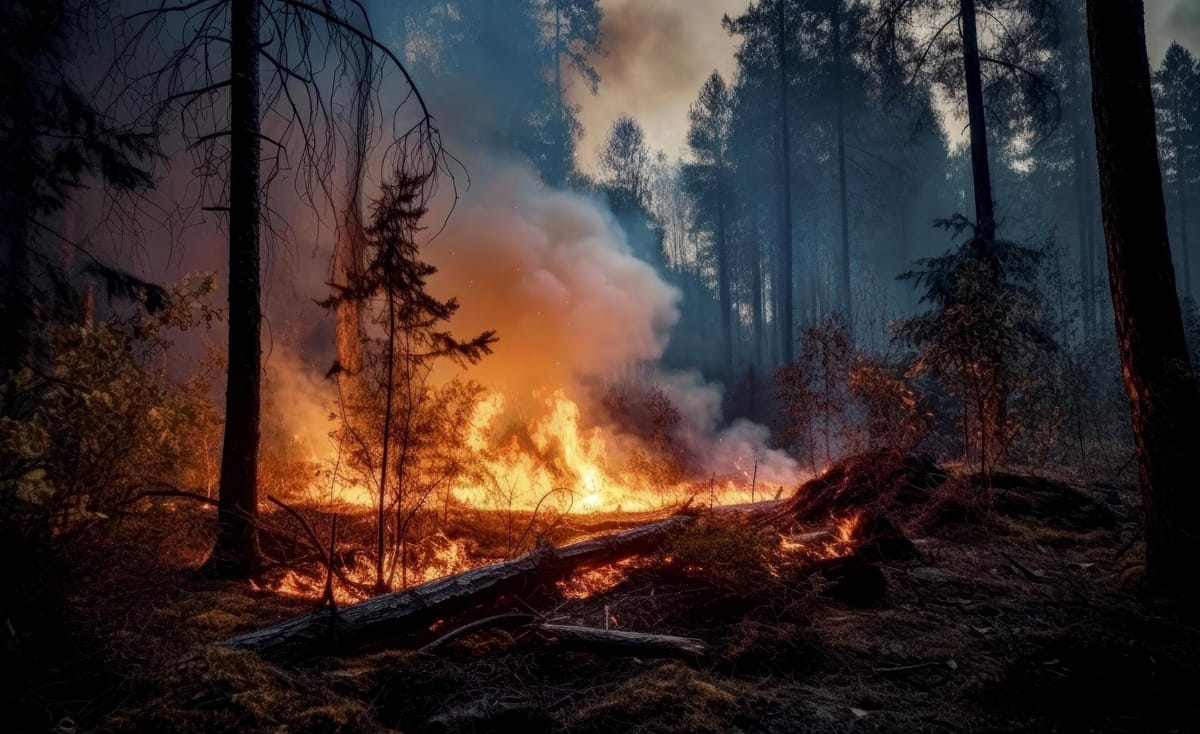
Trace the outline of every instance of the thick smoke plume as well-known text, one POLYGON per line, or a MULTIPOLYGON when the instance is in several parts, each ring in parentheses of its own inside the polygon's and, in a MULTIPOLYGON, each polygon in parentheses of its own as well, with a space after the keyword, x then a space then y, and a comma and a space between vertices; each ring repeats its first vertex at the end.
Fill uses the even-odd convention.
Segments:
POLYGON ((662 280, 652 267, 633 255, 615 221, 598 203, 584 196, 545 188, 532 174, 513 165, 487 177, 480 190, 455 212, 447 229, 426 248, 425 257, 440 270, 431 284, 440 297, 457 297, 462 307, 453 324, 464 335, 492 328, 501 337, 494 354, 472 371, 472 377, 517 391, 570 388, 581 378, 614 379, 633 366, 658 361, 666 347, 671 328, 678 319, 679 292, 662 280))
POLYGON ((792 486, 798 478, 797 466, 785 453, 767 449, 768 429, 742 420, 722 429, 721 389, 691 372, 664 373, 657 367, 678 316, 680 293, 631 251, 620 228, 602 203, 582 195, 548 189, 524 168, 510 164, 484 176, 467 200, 460 204, 449 225, 426 249, 425 257, 440 269, 430 285, 442 297, 456 296, 462 306, 453 326, 462 335, 494 328, 500 339, 494 352, 469 375, 530 409, 530 398, 561 390, 582 406, 596 406, 598 387, 628 379, 654 385, 666 394, 681 417, 674 433, 700 465, 689 467, 698 475, 754 477, 764 483, 792 486))

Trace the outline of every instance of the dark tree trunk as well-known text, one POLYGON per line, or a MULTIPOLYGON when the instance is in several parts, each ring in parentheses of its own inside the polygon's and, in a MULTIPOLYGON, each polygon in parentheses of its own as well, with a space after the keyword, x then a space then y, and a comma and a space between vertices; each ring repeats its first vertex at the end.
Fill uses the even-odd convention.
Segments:
POLYGON ((1079 78, 1079 44, 1072 42, 1072 51, 1069 66, 1070 77, 1068 85, 1079 107, 1071 113, 1073 126, 1072 139, 1074 192, 1076 200, 1077 234, 1079 253, 1079 273, 1082 334, 1084 343, 1090 342, 1094 334, 1094 306, 1092 302, 1094 296, 1091 263, 1092 258, 1090 221, 1092 214, 1090 203, 1091 196, 1089 162, 1086 153, 1086 130, 1085 109, 1083 104, 1085 85, 1079 78))
MULTIPOLYGON (((10 376, 34 361, 35 332, 38 308, 33 282, 33 267, 29 227, 34 211, 32 197, 35 178, 30 159, 18 156, 2 163, 0 174, 9 177, 0 196, 0 246, 3 250, 0 266, 5 277, 4 292, 0 300, 0 344, 5 345, 0 359, 0 380, 7 385, 10 376)), ((32 149, 38 139, 29 115, 16 115, 5 146, 13 150, 32 149)), ((9 390, 2 390, 0 394, 9 399, 18 398, 9 390)), ((10 405, 1 405, 0 410, 7 416, 10 405)))
MULTIPOLYGON (((359 198, 355 193, 349 193, 343 205, 341 220, 334 251, 334 285, 347 289, 361 278, 364 253, 364 235, 359 198)), ((335 305, 335 349, 337 362, 344 377, 343 386, 353 386, 361 369, 360 341, 362 332, 361 305, 357 298, 346 297, 335 305)))
MULTIPOLYGON (((1087 272, 1088 298, 1085 304, 1089 309, 1088 317, 1092 325, 1093 334, 1099 334, 1099 326, 1103 319, 1101 315, 1101 304, 1097 303, 1101 279, 1098 270, 1104 266, 1099 265, 1100 258, 1097 231, 1100 225, 1100 213, 1098 209, 1098 198, 1096 194, 1099 190, 1097 163, 1093 161, 1085 166, 1088 196, 1087 201, 1087 272)), ((1095 152, 1095 142, 1093 137, 1091 151, 1095 152)))
POLYGON ((969 123, 973 182, 976 216, 977 236, 989 242, 995 239, 994 205, 991 185, 985 113, 976 25, 975 0, 960 0, 963 48, 964 71, 969 123))
POLYGON ((388 287, 385 306, 388 310, 388 329, 386 339, 384 417, 382 432, 381 463, 379 470, 378 502, 376 510, 376 531, 375 586, 380 593, 386 589, 384 566, 386 526, 385 517, 387 505, 387 483, 395 391, 396 309, 394 288, 388 287))
POLYGON ((4 353, 2 359, 3 371, 0 375, 7 383, 7 378, 31 360, 36 309, 32 280, 28 235, 29 205, 23 192, 32 191, 32 185, 25 186, 17 185, 5 207, 2 237, 6 240, 3 266, 7 273, 2 309, 0 309, 0 335, 3 339, 4 353))
POLYGON ((724 160, 717 161, 717 249, 718 271, 718 294, 721 311, 721 322, 723 345, 723 367, 731 383, 735 379, 734 367, 733 306, 731 300, 731 275, 729 245, 727 239, 726 210, 726 194, 724 184, 724 160))
POLYGON ((832 5, 831 20, 836 105, 837 155, 838 160, 840 227, 839 284, 839 307, 847 328, 853 333, 853 323, 850 266, 850 249, 848 225, 848 207, 845 144, 845 120, 843 90, 843 66, 840 21, 840 8, 841 0, 834 0, 832 5))
POLYGON ((1186 170, 1184 132, 1179 121, 1182 119, 1182 110, 1177 109, 1175 115, 1176 122, 1175 129, 1176 170, 1176 184, 1177 206, 1179 218, 1179 235, 1178 250, 1181 256, 1181 262, 1183 270, 1183 294, 1187 297, 1192 297, 1190 256, 1187 227, 1187 174, 1186 170))
POLYGON ((785 365, 794 362, 794 350, 796 338, 794 322, 795 311, 794 304, 795 279, 793 269, 793 234, 791 166, 788 79, 787 30, 785 0, 778 0, 777 36, 778 56, 780 68, 780 114, 782 206, 780 241, 780 262, 776 280, 780 291, 777 298, 779 312, 775 316, 780 320, 781 358, 785 365))
MULTIPOLYGON (((364 49, 359 70, 354 81, 353 102, 353 116, 349 119, 350 137, 346 152, 346 186, 343 190, 341 219, 334 248, 334 284, 343 289, 359 284, 366 259, 366 232, 362 219, 362 180, 366 174, 367 154, 371 144, 371 49, 364 49)), ((355 376, 361 371, 362 303, 357 295, 338 301, 334 313, 336 323, 334 339, 338 365, 349 378, 343 383, 352 393, 355 389, 355 376)), ((343 290, 341 295, 349 295, 343 290)))
POLYGON ((1114 313, 1125 386, 1130 402, 1134 437, 1146 513, 1147 581, 1155 588, 1166 590, 1194 587, 1195 566, 1200 557, 1200 497, 1196 488, 1200 470, 1200 404, 1186 347, 1168 239, 1163 191, 1157 154, 1155 122, 1141 0, 1088 0, 1088 26, 1101 197, 1114 313))
POLYGON ((553 157, 551 183, 558 186, 564 186, 567 178, 567 169, 566 150, 569 133, 567 123, 565 99, 565 90, 563 86, 561 63, 562 46, 562 17, 561 0, 554 0, 555 16, 555 34, 553 56, 557 120, 554 144, 556 148, 550 153, 553 157))
POLYGON ((260 202, 260 134, 258 57, 259 0, 232 0, 230 15, 231 51, 229 191, 229 339, 225 429, 221 468, 216 541, 205 570, 217 577, 246 577, 260 565, 257 525, 257 464, 260 433, 261 333, 259 230, 260 202))
MULTIPOLYGON (((763 272, 763 254, 759 238, 755 236, 751 256, 751 286, 753 290, 753 316, 755 364, 760 368, 764 367, 766 358, 765 345, 765 300, 763 272)), ((759 230, 755 229, 756 236, 759 230)))
MULTIPOLYGON (((333 284, 341 289, 340 295, 348 296, 345 290, 358 284, 362 278, 366 252, 366 235, 362 217, 362 188, 371 131, 370 120, 370 96, 372 84, 370 50, 364 50, 353 93, 353 116, 350 121, 351 137, 347 149, 347 160, 340 219, 333 258, 333 284)), ((345 392, 354 393, 357 388, 357 376, 361 369, 362 303, 357 296, 341 298, 335 306, 335 344, 336 358, 342 373, 347 379, 340 381, 345 392)))

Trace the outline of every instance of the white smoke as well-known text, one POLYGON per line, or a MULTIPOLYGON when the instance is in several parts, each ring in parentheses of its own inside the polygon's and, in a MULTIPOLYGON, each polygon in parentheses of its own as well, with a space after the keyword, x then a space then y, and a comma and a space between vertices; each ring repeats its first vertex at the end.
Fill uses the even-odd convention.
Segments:
POLYGON ((722 391, 721 386, 706 382, 696 370, 659 373, 655 381, 679 412, 681 419, 679 435, 693 455, 699 458, 700 464, 697 468, 706 475, 728 476, 733 475, 762 484, 794 488, 801 478, 797 462, 785 452, 769 448, 770 432, 766 427, 744 419, 738 419, 722 428, 722 391))
POLYGON ((426 249, 423 256, 440 269, 429 284, 439 297, 456 297, 462 307, 452 324, 460 338, 493 329, 499 338, 495 353, 469 372, 472 378, 518 399, 559 389, 586 403, 587 383, 618 380, 634 371, 663 390, 681 416, 676 434, 701 464, 693 468, 704 475, 755 477, 759 483, 793 487, 800 477, 797 465, 786 453, 768 448, 769 430, 743 419, 722 428, 722 387, 705 381, 698 372, 666 372, 657 368, 679 314, 680 292, 632 252, 620 227, 600 201, 582 195, 548 189, 528 169, 515 165, 498 166, 455 211, 447 228, 426 249))
POLYGON ((431 290, 441 297, 456 297, 462 307, 453 324, 460 337, 492 329, 500 336, 494 353, 472 372, 473 377, 520 390, 570 388, 578 379, 613 377, 631 365, 658 361, 666 348, 671 328, 678 320, 679 291, 662 280, 652 267, 633 255, 619 226, 599 203, 582 195, 547 189, 528 170, 510 165, 488 176, 454 213, 447 228, 426 249, 423 256, 441 271, 430 281, 431 290))

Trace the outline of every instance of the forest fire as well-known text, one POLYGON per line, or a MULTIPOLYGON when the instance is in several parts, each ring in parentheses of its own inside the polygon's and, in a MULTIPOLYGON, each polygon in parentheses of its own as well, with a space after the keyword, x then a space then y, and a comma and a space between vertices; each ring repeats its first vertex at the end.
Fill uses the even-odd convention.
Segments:
POLYGON ((328 0, 5 0, 0 30, 0 526, 0 705, 6 730, 25 732, 379 732, 1074 731, 1195 731, 1200 720, 1200 595, 1193 580, 1200 538, 1200 318, 1197 257, 1200 84, 1200 0, 328 0))
MULTIPOLYGON (((337 333, 361 334, 361 354, 342 352, 354 339, 339 340, 337 363, 367 365, 340 387, 297 375, 316 373, 312 366, 285 359, 278 370, 278 418, 284 426, 298 425, 325 474, 331 500, 367 506, 379 505, 380 465, 389 464, 385 504, 410 510, 452 500, 474 508, 506 512, 577 514, 650 511, 693 501, 711 506, 775 497, 800 479, 795 459, 772 446, 769 430, 744 418, 728 422, 722 414, 727 387, 693 369, 675 372, 661 366, 680 315, 681 291, 639 255, 601 201, 547 186, 523 166, 502 165, 478 173, 482 183, 435 240, 419 251, 429 263, 427 292, 446 307, 427 321, 456 336, 479 334, 486 345, 468 356, 430 348, 441 337, 431 328, 403 331, 388 339, 386 309, 379 296, 350 305, 339 300, 337 333), (333 447, 327 441, 330 414, 335 416, 333 447), (384 419, 388 394, 392 395, 392 419, 384 419), (391 377, 382 366, 390 360, 396 366, 391 377), (382 455, 385 432, 389 451, 382 455)), ((397 217, 417 217, 395 198, 397 217)), ((385 257, 374 243, 371 258, 385 257)))
MULTIPOLYGON (((480 400, 471 414, 466 434, 464 463, 470 466, 445 487, 449 498, 475 509, 511 512, 551 511, 561 514, 585 514, 647 512, 693 503, 699 506, 723 506, 778 498, 796 483, 782 484, 777 474, 758 473, 756 447, 750 447, 745 455, 734 455, 725 472, 702 475, 681 465, 681 448, 658 445, 610 426, 588 425, 579 404, 559 390, 536 402, 541 411, 522 422, 515 422, 504 393, 494 392, 480 400)), ((311 462, 321 468, 307 494, 348 506, 373 507, 379 502, 377 488, 338 468, 340 456, 335 447, 327 443, 324 451, 315 451, 311 462)), ((321 433, 316 426, 309 433, 321 433)))
MULTIPOLYGON (((647 452, 657 450, 629 436, 612 433, 599 426, 585 427, 579 405, 559 390, 542 401, 547 411, 517 434, 502 430, 505 396, 497 392, 481 402, 472 419, 469 444, 487 457, 481 481, 459 483, 454 490, 455 497, 469 505, 533 511, 546 505, 567 513, 635 512, 648 511, 684 502, 703 493, 699 500, 708 505, 746 502, 766 495, 763 487, 755 487, 752 469, 739 465, 731 466, 727 477, 687 478, 669 457, 647 457, 647 452), (492 450, 490 437, 509 434, 510 438, 497 450, 492 450), (522 444, 519 434, 527 436, 531 445, 522 444)), ((781 488, 771 487, 772 495, 781 488)))

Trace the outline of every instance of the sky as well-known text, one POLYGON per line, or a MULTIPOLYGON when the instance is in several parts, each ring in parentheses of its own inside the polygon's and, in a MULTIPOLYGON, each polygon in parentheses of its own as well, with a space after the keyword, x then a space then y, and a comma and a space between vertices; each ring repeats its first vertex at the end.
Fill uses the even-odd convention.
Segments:
MULTIPOLYGON (((749 0, 601 0, 605 55, 593 60, 602 80, 598 94, 592 96, 583 84, 574 84, 569 93, 572 102, 580 106, 580 119, 585 131, 576 152, 583 169, 592 171, 597 152, 614 120, 623 115, 633 116, 643 127, 650 147, 674 157, 684 151, 688 108, 711 71, 718 70, 728 78, 736 70, 733 56, 737 40, 728 36, 720 24, 723 14, 736 15, 749 4, 749 0)), ((1156 66, 1174 39, 1200 56, 1200 0, 1145 0, 1148 49, 1152 66, 1156 66)))
POLYGON ((604 13, 601 29, 605 54, 592 60, 601 78, 600 91, 593 97, 583 84, 574 84, 569 92, 572 103, 580 105, 580 118, 585 134, 577 146, 577 156, 584 170, 592 170, 597 151, 614 121, 624 114, 632 117, 643 126, 651 150, 662 150, 672 157, 683 151, 688 123, 687 110, 710 74, 716 69, 729 78, 735 69, 733 54, 737 44, 720 25, 723 14, 735 15, 748 6, 750 0, 600 0, 604 13))

